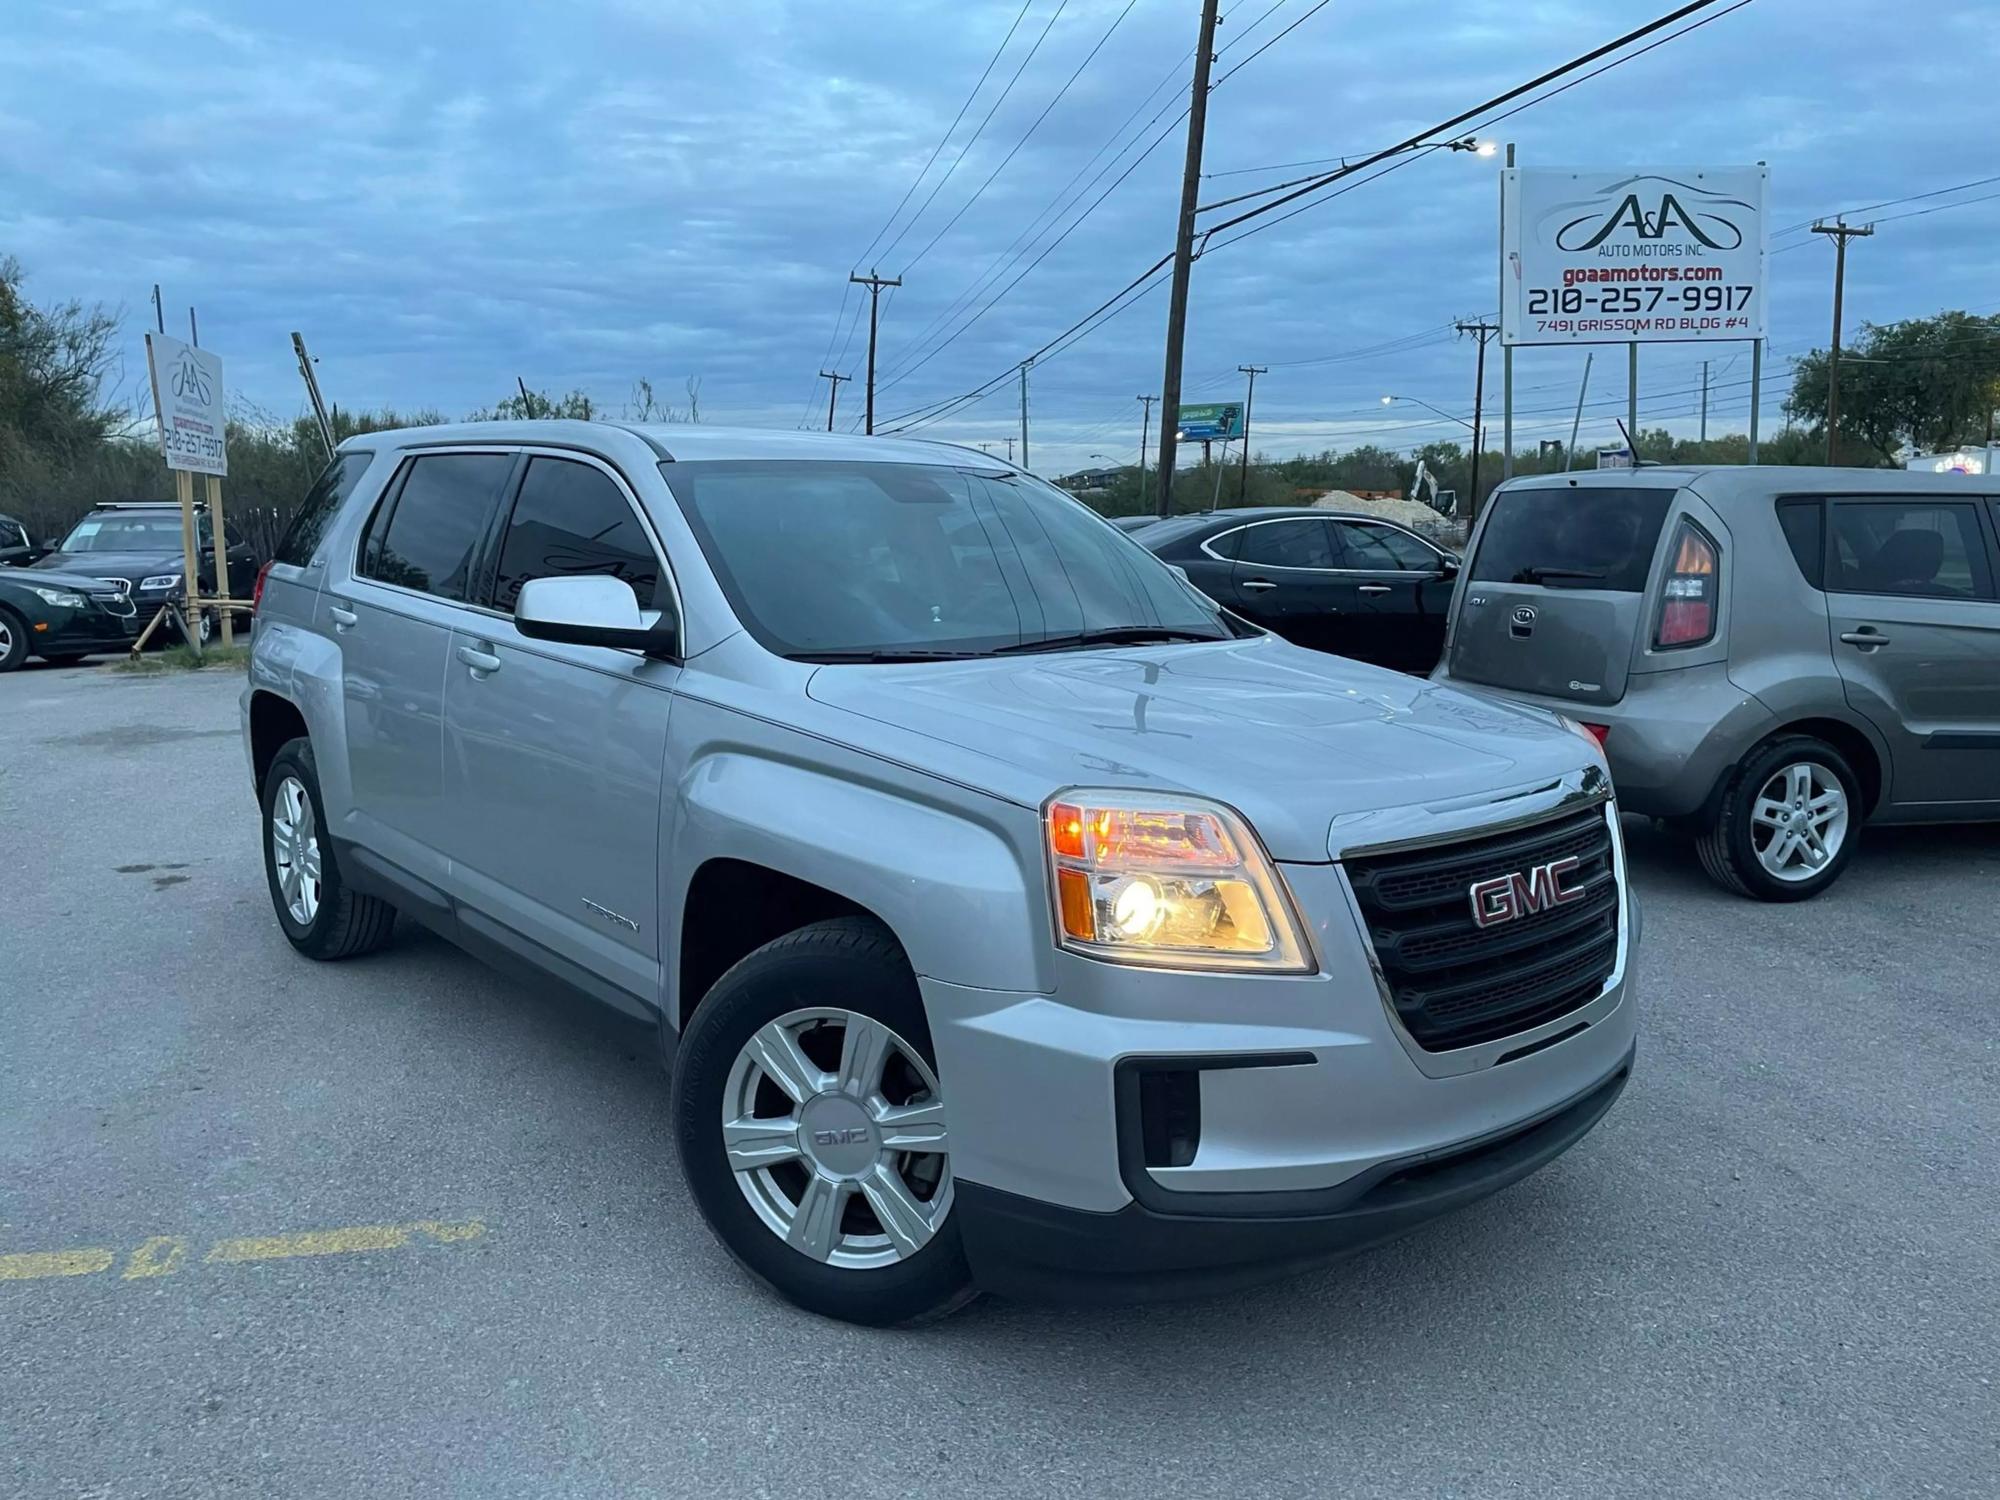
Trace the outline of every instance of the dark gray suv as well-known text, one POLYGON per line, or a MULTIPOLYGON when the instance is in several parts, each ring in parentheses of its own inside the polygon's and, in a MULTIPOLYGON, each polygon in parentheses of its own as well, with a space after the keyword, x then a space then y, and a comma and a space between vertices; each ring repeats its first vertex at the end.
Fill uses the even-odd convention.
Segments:
POLYGON ((1674 820, 1696 831, 1703 866, 1727 888, 1765 900, 1802 900, 1830 886, 1852 856, 1863 820, 1916 823, 2000 819, 2000 486, 1978 477, 1888 471, 1764 467, 1538 476, 1504 485, 1487 507, 1468 549, 1470 564, 1454 605, 1445 659, 1433 680, 1495 692, 1580 719, 1604 744, 1623 809, 1674 820))

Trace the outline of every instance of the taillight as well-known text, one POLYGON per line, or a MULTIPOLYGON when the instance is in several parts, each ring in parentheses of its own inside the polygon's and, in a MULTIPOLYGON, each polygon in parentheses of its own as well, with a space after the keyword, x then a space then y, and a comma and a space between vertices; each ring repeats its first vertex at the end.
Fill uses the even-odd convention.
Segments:
POLYGON ((266 578, 272 565, 272 560, 267 560, 259 569, 254 582, 252 601, 254 618, 260 605, 265 586, 266 578))
POLYGON ((1673 561, 1663 586, 1661 607, 1654 640, 1655 648, 1688 647, 1712 640, 1716 626, 1719 567, 1717 550, 1713 542, 1690 522, 1682 521, 1675 540, 1673 561))

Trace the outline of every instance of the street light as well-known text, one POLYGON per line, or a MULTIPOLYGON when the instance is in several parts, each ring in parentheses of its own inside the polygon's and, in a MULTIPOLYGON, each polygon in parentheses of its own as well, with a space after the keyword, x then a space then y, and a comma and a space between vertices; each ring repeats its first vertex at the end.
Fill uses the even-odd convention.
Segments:
POLYGON ((1421 399, 1402 395, 1389 394, 1381 397, 1381 404, 1387 406, 1399 401, 1407 401, 1424 407, 1472 431, 1473 424, 1421 399))

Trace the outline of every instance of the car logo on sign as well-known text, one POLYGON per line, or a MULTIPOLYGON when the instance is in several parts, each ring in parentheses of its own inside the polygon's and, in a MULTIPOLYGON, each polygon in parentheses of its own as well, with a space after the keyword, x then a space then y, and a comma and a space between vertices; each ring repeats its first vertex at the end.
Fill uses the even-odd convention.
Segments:
POLYGON ((1571 881, 1582 861, 1574 856, 1477 882, 1468 887, 1471 912, 1475 926, 1483 929, 1512 921, 1551 908, 1581 900, 1587 893, 1571 881))

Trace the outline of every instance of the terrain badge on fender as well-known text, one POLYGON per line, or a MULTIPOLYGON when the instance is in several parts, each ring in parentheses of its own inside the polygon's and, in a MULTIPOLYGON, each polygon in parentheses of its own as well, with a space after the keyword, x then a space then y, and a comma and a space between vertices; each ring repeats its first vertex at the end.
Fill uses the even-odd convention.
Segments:
POLYGON ((640 930, 637 922, 586 898, 580 898, 584 906, 593 913, 636 933, 640 930))
POLYGON ((1580 866, 1581 860, 1572 856, 1525 870, 1472 883, 1468 893, 1474 924, 1482 929, 1508 922, 1546 909, 1580 900, 1586 893, 1582 888, 1564 883, 1580 866))

